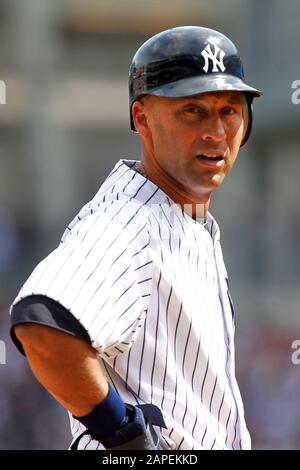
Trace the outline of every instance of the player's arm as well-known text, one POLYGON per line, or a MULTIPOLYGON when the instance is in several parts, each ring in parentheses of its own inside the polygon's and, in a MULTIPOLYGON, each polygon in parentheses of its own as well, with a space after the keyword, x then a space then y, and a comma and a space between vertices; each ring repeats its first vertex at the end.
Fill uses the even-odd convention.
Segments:
POLYGON ((125 405, 119 396, 108 384, 97 359, 97 352, 85 341, 47 326, 29 323, 14 326, 14 332, 23 347, 33 373, 42 385, 67 409, 80 421, 86 426, 92 436, 102 442, 106 448, 119 449, 157 449, 157 437, 151 425, 145 421, 141 410, 131 405, 125 405))
POLYGON ((42 385, 55 397, 57 401, 70 411, 74 416, 82 416, 87 414, 108 395, 108 383, 101 370, 97 357, 97 352, 87 342, 53 328, 32 323, 15 325, 14 331, 17 337, 21 342, 33 373, 42 385))

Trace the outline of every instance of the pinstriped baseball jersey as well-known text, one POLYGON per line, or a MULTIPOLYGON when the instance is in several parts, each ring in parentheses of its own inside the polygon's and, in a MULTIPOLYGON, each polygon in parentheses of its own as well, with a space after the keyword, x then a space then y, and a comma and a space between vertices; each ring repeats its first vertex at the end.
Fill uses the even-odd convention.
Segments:
MULTIPOLYGON (((158 428, 163 449, 250 449, 250 438, 245 423, 243 406, 235 376, 234 353, 234 326, 233 309, 228 290, 227 275, 222 256, 218 225, 209 213, 205 224, 195 220, 173 203, 163 191, 134 169, 135 161, 119 161, 94 198, 80 212, 67 228, 58 247, 38 265, 22 288, 14 304, 27 296, 41 294, 57 301, 75 317, 87 331, 109 381, 125 401, 133 404, 152 403, 161 408, 168 429, 158 428)), ((77 448, 100 449, 102 445, 85 434, 77 448)), ((76 439, 86 428, 71 417, 72 434, 76 439)))

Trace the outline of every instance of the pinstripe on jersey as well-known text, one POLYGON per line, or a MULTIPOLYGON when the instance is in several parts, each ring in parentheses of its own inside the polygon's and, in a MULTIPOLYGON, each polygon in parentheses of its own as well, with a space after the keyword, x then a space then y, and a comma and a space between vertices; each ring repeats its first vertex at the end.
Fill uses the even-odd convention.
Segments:
MULTIPOLYGON (((38 265, 24 285, 14 303, 29 295, 43 294, 59 302, 75 316, 87 330, 109 380, 127 403, 154 403, 162 409, 168 429, 160 429, 162 446, 167 449, 244 449, 250 447, 250 438, 245 424, 243 406, 235 377, 234 354, 234 325, 232 303, 229 296, 227 276, 221 252, 218 225, 209 213, 205 226, 194 220, 177 206, 154 184, 132 168, 135 162, 123 160, 117 164, 92 201, 87 204, 67 228, 57 249, 38 265)), ((85 435, 80 442, 79 448, 98 449, 102 446, 85 435)), ((74 439, 86 429, 71 417, 71 426, 74 439)))

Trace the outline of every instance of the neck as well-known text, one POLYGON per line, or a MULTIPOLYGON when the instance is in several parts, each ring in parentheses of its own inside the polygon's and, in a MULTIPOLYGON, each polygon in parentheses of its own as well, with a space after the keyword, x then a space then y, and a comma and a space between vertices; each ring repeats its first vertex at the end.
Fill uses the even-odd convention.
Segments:
POLYGON ((206 216, 209 206, 211 194, 193 194, 187 190, 175 180, 158 165, 155 160, 148 164, 145 158, 142 159, 140 166, 142 171, 149 179, 172 199, 176 204, 180 205, 183 211, 186 212, 195 219, 200 219, 206 216))

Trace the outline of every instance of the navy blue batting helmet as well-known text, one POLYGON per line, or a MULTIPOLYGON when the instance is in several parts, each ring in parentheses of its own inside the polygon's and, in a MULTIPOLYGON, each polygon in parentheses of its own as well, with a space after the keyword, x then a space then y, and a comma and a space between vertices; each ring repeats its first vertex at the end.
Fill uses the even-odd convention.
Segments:
POLYGON ((209 92, 230 91, 237 91, 244 92, 247 100, 248 110, 247 128, 243 138, 242 145, 246 142, 250 134, 252 125, 252 99, 263 93, 245 83, 243 66, 236 47, 226 36, 214 30, 202 27, 192 26, 184 26, 170 29, 157 34, 145 42, 138 50, 133 58, 129 73, 129 93, 131 129, 135 130, 131 109, 134 102, 145 95, 152 95, 177 98, 191 96, 209 92))

